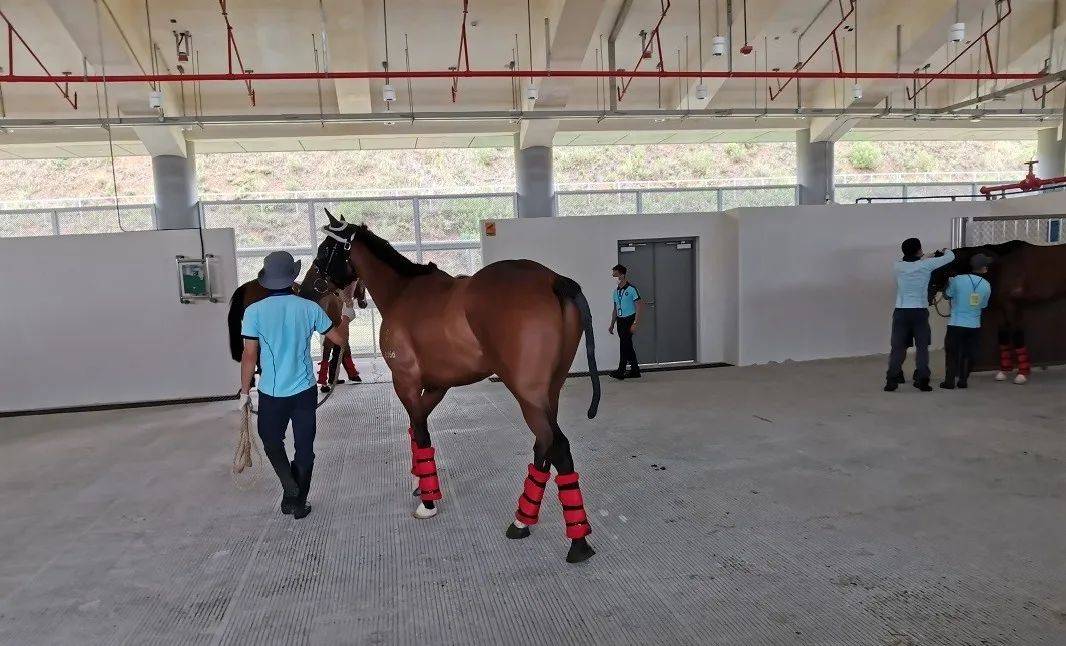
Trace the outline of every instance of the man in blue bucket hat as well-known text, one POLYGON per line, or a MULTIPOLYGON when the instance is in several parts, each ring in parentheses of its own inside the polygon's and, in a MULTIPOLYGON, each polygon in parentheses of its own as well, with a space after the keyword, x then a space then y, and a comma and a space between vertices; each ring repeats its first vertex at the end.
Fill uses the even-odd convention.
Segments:
POLYGON ((241 332, 244 342, 241 366, 241 407, 245 407, 257 361, 262 371, 259 383, 258 430, 267 457, 275 471, 283 488, 281 511, 298 519, 306 517, 312 509, 306 504, 314 463, 313 444, 316 432, 317 388, 310 352, 311 334, 317 332, 342 348, 348 341, 348 322, 354 318, 354 310, 347 306, 342 313, 342 324, 335 327, 320 304, 293 294, 292 287, 300 272, 301 264, 289 252, 278 251, 267 255, 257 281, 270 292, 267 297, 249 306, 244 313, 241 332), (289 462, 284 445, 285 431, 292 422, 295 452, 293 462, 289 462))

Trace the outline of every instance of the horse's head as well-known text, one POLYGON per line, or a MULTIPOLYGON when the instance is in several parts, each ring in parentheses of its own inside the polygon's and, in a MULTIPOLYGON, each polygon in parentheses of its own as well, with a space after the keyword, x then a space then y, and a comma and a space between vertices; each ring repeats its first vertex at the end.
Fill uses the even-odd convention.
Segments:
POLYGON ((325 211, 330 223, 320 229, 325 233, 325 238, 318 248, 316 257, 313 263, 333 284, 342 289, 346 288, 357 279, 358 275, 349 260, 349 252, 351 245, 351 241, 358 227, 354 224, 348 222, 341 218, 335 218, 327 208, 325 211))
MULTIPOLYGON (((950 263, 933 271, 931 275, 928 287, 928 303, 933 304, 937 293, 943 292, 952 277, 970 272, 971 258, 980 252, 991 257, 996 256, 986 245, 981 247, 967 247, 954 250, 955 259, 950 263)), ((943 255, 937 252, 936 256, 943 255)))

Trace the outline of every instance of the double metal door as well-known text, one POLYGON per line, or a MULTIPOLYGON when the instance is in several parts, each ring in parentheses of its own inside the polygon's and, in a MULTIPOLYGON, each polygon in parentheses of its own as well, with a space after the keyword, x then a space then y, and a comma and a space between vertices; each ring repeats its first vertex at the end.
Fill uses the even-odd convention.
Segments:
POLYGON ((689 238, 678 239, 618 241, 618 262, 627 267, 629 280, 637 289, 645 306, 635 338, 634 345, 639 364, 661 364, 696 361, 696 299, 695 294, 696 240, 689 238))

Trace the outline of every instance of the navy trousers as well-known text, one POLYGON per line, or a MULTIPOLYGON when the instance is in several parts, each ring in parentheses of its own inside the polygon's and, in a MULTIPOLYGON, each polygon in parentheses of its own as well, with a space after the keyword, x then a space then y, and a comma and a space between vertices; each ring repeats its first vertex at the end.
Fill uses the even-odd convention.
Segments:
POLYGON ((891 346, 887 376, 888 380, 898 379, 903 375, 902 368, 908 347, 913 343, 915 350, 916 367, 913 377, 915 381, 928 380, 930 376, 928 347, 931 341, 931 331, 929 321, 929 312, 927 308, 896 308, 893 313, 891 332, 891 346))
POLYGON ((261 392, 259 396, 258 419, 258 432, 266 450, 277 449, 284 451, 284 440, 286 429, 292 422, 295 451, 293 462, 303 470, 308 471, 313 465, 315 457, 313 447, 316 431, 317 388, 313 386, 303 392, 287 397, 274 397, 261 392))

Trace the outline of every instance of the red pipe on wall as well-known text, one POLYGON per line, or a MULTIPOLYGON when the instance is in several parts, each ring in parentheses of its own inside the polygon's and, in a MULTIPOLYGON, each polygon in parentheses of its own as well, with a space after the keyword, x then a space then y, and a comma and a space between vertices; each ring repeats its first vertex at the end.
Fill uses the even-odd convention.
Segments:
POLYGON ((52 75, 0 75, 0 82, 9 84, 30 83, 112 83, 246 81, 292 81, 326 79, 373 79, 396 78, 400 79, 463 78, 522 78, 535 77, 600 78, 712 78, 735 79, 852 79, 941 80, 1035 80, 1046 76, 1043 72, 1021 73, 990 73, 856 72, 736 71, 715 71, 563 70, 442 70, 416 71, 339 71, 317 72, 161 74, 64 76, 52 75))

